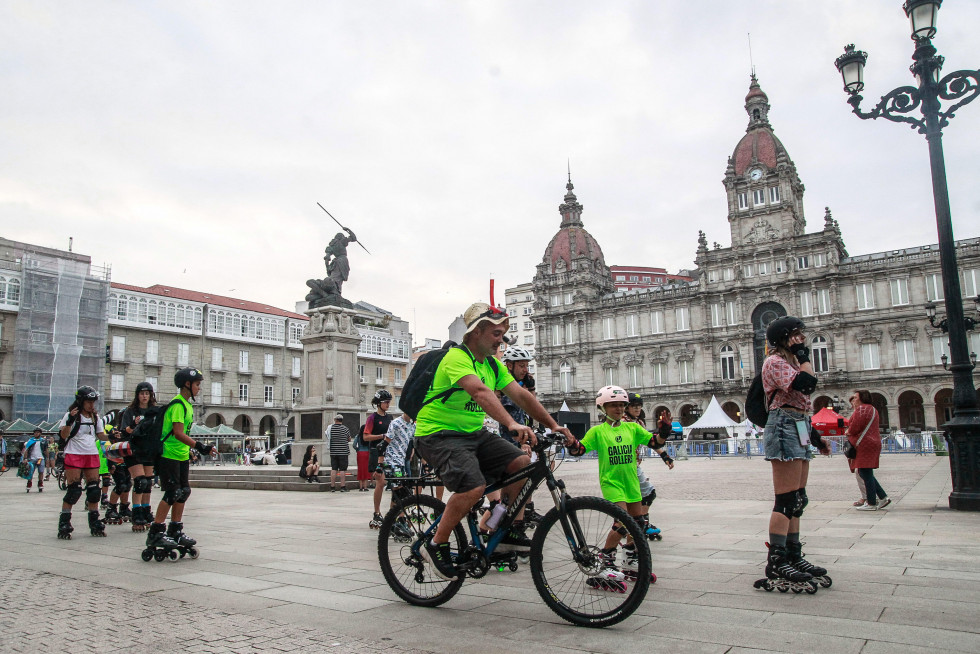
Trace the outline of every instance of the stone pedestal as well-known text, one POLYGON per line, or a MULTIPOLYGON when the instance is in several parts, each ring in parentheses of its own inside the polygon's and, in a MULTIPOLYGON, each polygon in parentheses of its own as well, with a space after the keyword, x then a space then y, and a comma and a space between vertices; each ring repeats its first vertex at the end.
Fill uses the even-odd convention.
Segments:
POLYGON ((359 415, 364 411, 366 399, 363 394, 357 367, 357 353, 361 338, 353 321, 357 311, 334 306, 306 310, 311 320, 300 339, 303 345, 304 375, 301 403, 293 409, 300 414, 294 446, 293 464, 299 466, 307 445, 316 445, 322 469, 329 468, 329 452, 325 442, 324 431, 331 424, 336 413, 345 414, 345 423, 355 435, 360 423, 359 415))

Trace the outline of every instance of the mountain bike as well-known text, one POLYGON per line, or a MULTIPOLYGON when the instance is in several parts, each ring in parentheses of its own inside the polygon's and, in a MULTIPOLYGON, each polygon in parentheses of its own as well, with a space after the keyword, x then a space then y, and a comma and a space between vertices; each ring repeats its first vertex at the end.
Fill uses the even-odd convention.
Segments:
POLYGON ((649 588, 651 573, 650 551, 643 532, 627 512, 612 503, 597 497, 569 497, 563 481, 554 477, 553 464, 558 448, 563 445, 563 437, 553 434, 537 434, 536 461, 487 488, 487 493, 504 488, 521 480, 526 481, 508 507, 496 530, 486 540, 480 535, 478 509, 483 503, 482 497, 454 529, 450 541, 454 563, 461 574, 454 580, 446 580, 438 576, 421 554, 422 545, 434 535, 446 505, 417 489, 442 484, 436 477, 402 478, 404 488, 414 488, 417 492, 395 502, 384 518, 379 531, 378 549, 380 566, 387 583, 398 596, 413 605, 431 607, 445 603, 459 591, 466 577, 478 580, 502 559, 496 549, 535 490, 544 481, 555 506, 544 515, 534 533, 529 554, 532 580, 543 601, 560 617, 578 626, 603 627, 615 624, 627 618, 639 607, 649 588), (615 522, 625 529, 636 547, 636 580, 616 582, 615 588, 601 581, 608 569, 601 550, 615 522))

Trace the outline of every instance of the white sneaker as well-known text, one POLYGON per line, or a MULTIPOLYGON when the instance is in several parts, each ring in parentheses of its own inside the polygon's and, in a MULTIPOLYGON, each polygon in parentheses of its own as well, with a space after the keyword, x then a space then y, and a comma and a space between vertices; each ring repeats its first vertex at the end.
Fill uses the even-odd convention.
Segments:
POLYGON ((862 511, 878 511, 878 505, 872 505, 865 503, 855 509, 862 511))
POLYGON ((878 504, 878 507, 883 509, 891 503, 891 499, 886 496, 886 497, 880 500, 878 504))

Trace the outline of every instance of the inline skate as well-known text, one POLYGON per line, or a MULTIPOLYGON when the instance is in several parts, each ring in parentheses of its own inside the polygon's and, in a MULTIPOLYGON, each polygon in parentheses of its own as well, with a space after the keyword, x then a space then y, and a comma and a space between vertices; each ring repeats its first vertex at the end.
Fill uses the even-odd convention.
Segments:
POLYGON ((651 541, 658 541, 662 540, 661 530, 654 525, 651 524, 647 515, 643 515, 641 527, 644 532, 644 535, 651 541))
POLYGON ((183 526, 182 522, 171 521, 167 530, 166 535, 177 544, 177 550, 181 559, 186 555, 193 559, 199 558, 199 551, 194 547, 197 543, 197 541, 183 533, 183 526))
POLYGON ((71 533, 75 530, 71 524, 71 512, 62 512, 59 519, 58 538, 67 540, 71 540, 71 533))
POLYGON ((586 579, 586 585, 596 590, 622 593, 626 593, 627 589, 626 577, 616 564, 616 547, 609 550, 602 549, 598 562, 598 572, 586 579))
POLYGON ((98 537, 105 537, 105 523, 100 519, 98 510, 90 510, 88 513, 88 521, 91 535, 98 537))
POLYGON ((141 556, 142 560, 147 562, 153 559, 160 562, 166 559, 175 560, 178 558, 178 544, 166 534, 166 529, 165 525, 155 522, 150 525, 146 543, 146 548, 142 551, 141 556))
POLYGON ((369 528, 374 529, 379 529, 383 521, 383 516, 379 513, 374 513, 372 519, 369 523, 369 528))
POLYGON ((120 517, 123 522, 131 522, 133 515, 129 503, 119 503, 119 513, 120 517))
POLYGON ((105 517, 104 522, 107 524, 115 524, 117 525, 122 523, 122 519, 116 508, 117 505, 113 503, 110 503, 107 508, 105 512, 105 517))
MULTIPOLYGON (((638 557, 636 551, 635 545, 626 543, 623 547, 623 554, 624 562, 622 571, 627 580, 636 580, 638 575, 638 557)), ((654 583, 658 580, 655 574, 651 569, 650 576, 650 582, 654 583)))
POLYGON ((765 571, 766 577, 755 581, 753 585, 757 589, 761 588, 769 592, 776 590, 783 593, 791 590, 797 594, 804 592, 811 594, 817 593, 818 584, 812 581, 812 575, 798 570, 788 561, 786 554, 786 548, 782 546, 775 546, 765 543, 769 549, 765 571))
POLYGON ((833 581, 828 575, 826 569, 812 564, 803 558, 802 547, 802 543, 798 541, 796 542, 788 542, 786 549, 786 557, 790 564, 798 571, 809 574, 813 577, 812 581, 817 583, 824 588, 828 588, 832 585, 833 581))
POLYGON ((149 521, 147 519, 148 507, 137 505, 133 509, 131 521, 131 527, 133 532, 142 532, 146 530, 149 521))
POLYGON ((413 541, 415 537, 415 533, 412 528, 408 520, 405 516, 399 516, 392 526, 392 535, 396 542, 405 543, 409 543, 413 541))

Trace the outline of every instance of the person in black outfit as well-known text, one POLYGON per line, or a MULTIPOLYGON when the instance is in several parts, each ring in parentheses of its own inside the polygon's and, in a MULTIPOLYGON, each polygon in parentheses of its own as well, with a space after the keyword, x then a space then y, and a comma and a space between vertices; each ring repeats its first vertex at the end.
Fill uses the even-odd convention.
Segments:
POLYGON ((308 445, 304 454, 300 468, 299 476, 306 479, 307 483, 319 483, 318 475, 319 467, 318 459, 314 445, 308 445))
MULTIPOLYGON (((131 481, 133 494, 132 499, 131 525, 134 532, 143 532, 153 520, 150 505, 150 499, 153 482, 155 461, 149 456, 134 450, 132 455, 124 457, 124 465, 128 469, 131 481)), ((154 389, 150 383, 143 381, 136 386, 134 399, 124 411, 120 421, 120 437, 129 440, 137 426, 149 408, 156 405, 154 389)), ((123 504, 120 509, 120 517, 126 517, 130 512, 129 505, 123 504)), ((117 492, 122 490, 117 486, 117 492)))

